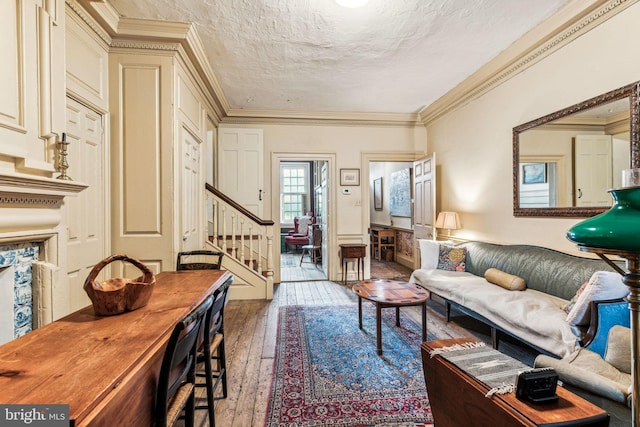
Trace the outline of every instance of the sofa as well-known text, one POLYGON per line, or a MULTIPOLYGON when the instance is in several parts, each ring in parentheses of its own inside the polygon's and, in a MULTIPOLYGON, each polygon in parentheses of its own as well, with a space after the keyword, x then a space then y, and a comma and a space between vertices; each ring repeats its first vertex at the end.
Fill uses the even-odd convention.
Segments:
POLYGON ((502 245, 483 242, 468 242, 457 245, 418 239, 421 266, 411 274, 410 282, 418 284, 444 300, 447 322, 452 308, 482 321, 491 327, 494 348, 498 348, 500 332, 509 335, 527 344, 541 353, 556 358, 568 357, 581 347, 587 347, 603 357, 609 328, 617 324, 629 326, 629 313, 627 304, 622 299, 628 292, 617 273, 601 260, 575 256, 550 249, 531 245, 502 245), (611 283, 601 284, 601 278, 605 278, 611 283))

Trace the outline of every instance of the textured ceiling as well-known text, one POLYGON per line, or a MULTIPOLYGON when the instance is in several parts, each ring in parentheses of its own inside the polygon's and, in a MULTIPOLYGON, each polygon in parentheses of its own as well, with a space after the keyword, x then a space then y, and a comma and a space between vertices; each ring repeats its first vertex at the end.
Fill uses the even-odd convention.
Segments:
POLYGON ((110 0, 116 10, 124 17, 193 22, 203 42, 208 58, 232 109, 347 112, 414 113, 438 99, 532 28, 566 4, 568 0, 370 0, 363 8, 351 9, 340 6, 332 0, 110 0))

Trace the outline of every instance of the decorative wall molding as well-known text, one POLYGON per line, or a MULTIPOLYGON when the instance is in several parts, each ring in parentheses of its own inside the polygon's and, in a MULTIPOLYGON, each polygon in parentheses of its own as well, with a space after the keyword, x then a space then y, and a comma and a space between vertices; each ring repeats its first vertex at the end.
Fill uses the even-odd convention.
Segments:
POLYGON ((279 124, 302 125, 376 126, 393 127, 409 127, 422 126, 417 113, 368 113, 346 112, 310 112, 265 110, 244 110, 230 109, 221 121, 221 124, 279 124))
POLYGON ((66 0, 66 4, 69 9, 72 10, 79 19, 86 24, 86 26, 92 30, 95 35, 99 37, 99 39, 108 45, 110 45, 112 40, 110 35, 101 27, 93 17, 88 14, 84 8, 80 6, 76 0, 66 0))
POLYGON ((74 181, 56 179, 25 175, 4 173, 0 173, 0 195, 13 194, 24 194, 62 197, 75 195, 89 186, 86 184, 74 181))
POLYGON ((26 207, 35 208, 39 207, 58 208, 61 206, 62 198, 55 196, 48 196, 40 195, 42 196, 22 195, 9 195, 0 193, 0 207, 26 207))
POLYGON ((146 40, 124 39, 114 39, 111 45, 112 48, 133 49, 151 50, 162 51, 166 51, 177 52, 179 49, 179 43, 175 42, 152 41, 146 40))
POLYGON ((590 2, 577 2, 572 6, 583 9, 564 14, 560 13, 558 19, 565 19, 565 22, 557 22, 552 18, 540 25, 545 28, 551 27, 548 33, 542 36, 534 30, 515 43, 516 50, 508 49, 435 102, 420 111, 420 118, 425 125, 454 110, 487 92, 503 82, 513 77, 568 43, 583 35, 638 1, 639 0, 598 0, 590 2))

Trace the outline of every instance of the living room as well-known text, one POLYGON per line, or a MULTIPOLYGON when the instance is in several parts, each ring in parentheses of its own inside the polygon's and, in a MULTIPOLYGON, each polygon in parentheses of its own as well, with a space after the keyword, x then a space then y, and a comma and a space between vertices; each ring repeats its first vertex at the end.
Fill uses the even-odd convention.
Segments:
MULTIPOLYGON (((35 240, 40 247, 40 271, 60 291, 45 322, 55 320, 88 303, 86 299, 75 301, 90 267, 71 268, 77 254, 71 248, 81 216, 68 216, 71 197, 96 189, 98 196, 87 201, 83 215, 105 226, 93 263, 113 253, 127 253, 150 265, 156 272, 172 270, 184 236, 181 197, 175 194, 180 186, 178 138, 202 140, 215 153, 216 133, 221 129, 261 129, 263 136, 264 216, 279 224, 279 163, 282 159, 319 158, 328 160, 330 213, 328 227, 328 280, 339 281, 342 274, 338 248, 340 244, 368 244, 373 194, 368 163, 390 161, 409 162, 435 153, 436 194, 434 210, 458 212, 463 227, 455 232, 455 240, 535 245, 585 257, 565 236, 568 229, 585 217, 565 216, 514 216, 513 128, 637 81, 640 59, 628 45, 639 36, 640 7, 633 0, 557 2, 559 9, 459 82, 437 99, 409 112, 353 111, 332 112, 279 109, 271 113, 251 108, 248 95, 230 100, 223 96, 230 82, 216 75, 215 58, 201 64, 200 42, 194 42, 194 31, 186 25, 144 20, 142 15, 121 17, 116 2, 76 0, 47 3, 48 20, 37 21, 32 9, 41 9, 39 2, 32 0, 6 6, 5 40, 17 40, 15 48, 2 53, 8 62, 0 84, 6 97, 0 134, 5 222, 2 229, 2 244, 35 240), (59 172, 57 148, 67 124, 68 100, 80 101, 98 115, 104 128, 101 156, 93 163, 80 159, 75 147, 70 147, 68 175, 78 180, 51 184, 59 172), (175 95, 187 86, 201 102, 189 104, 178 113, 169 113, 175 95), (83 187, 81 165, 103 165, 96 182, 83 187), (341 169, 360 171, 360 186, 340 186, 341 169), (37 57, 43 42, 35 39, 36 32, 50 34, 47 57, 37 57), (173 77, 186 75, 192 86, 167 83, 173 77), (124 153, 140 162, 123 162, 124 153), (121 85, 136 72, 133 84, 121 85), (188 120, 193 115, 199 117, 197 125, 188 120), (18 32, 14 22, 25 22, 18 32), (185 119, 177 126, 179 113, 185 119)), ((232 287, 232 302, 239 300, 245 285, 239 279, 232 287)), ((274 289, 263 291, 263 303, 251 298, 247 304, 266 304, 274 289)), ((214 167, 209 175, 215 185, 220 180, 214 167)), ((428 71, 416 70, 418 76, 428 80, 428 71)), ((370 276, 370 263, 365 261, 365 278, 370 276)), ((273 276, 276 285, 280 274, 276 267, 273 276)), ((112 277, 124 273, 114 268, 112 277)), ((349 280, 356 274, 350 266, 349 280)))

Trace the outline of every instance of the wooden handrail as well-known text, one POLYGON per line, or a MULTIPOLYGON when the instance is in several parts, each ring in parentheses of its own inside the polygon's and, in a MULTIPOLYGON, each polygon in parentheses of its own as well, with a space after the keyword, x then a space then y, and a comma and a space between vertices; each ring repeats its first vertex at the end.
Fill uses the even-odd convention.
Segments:
POLYGON ((210 192, 241 213, 259 225, 264 226, 274 226, 274 220, 265 220, 260 218, 254 214, 214 187, 210 183, 205 183, 206 190, 210 192))

